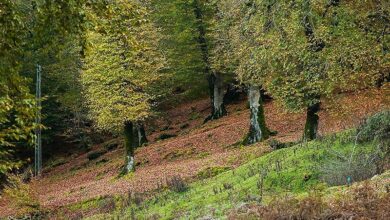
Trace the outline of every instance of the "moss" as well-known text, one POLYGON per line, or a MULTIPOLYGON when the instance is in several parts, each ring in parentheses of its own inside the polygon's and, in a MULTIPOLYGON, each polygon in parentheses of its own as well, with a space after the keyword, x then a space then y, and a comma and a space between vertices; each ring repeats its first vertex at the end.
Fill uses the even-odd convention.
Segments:
POLYGON ((218 175, 219 174, 224 172, 230 170, 230 167, 208 167, 198 173, 197 176, 198 179, 205 179, 213 177, 218 175))
POLYGON ((202 152, 200 153, 195 157, 201 159, 205 158, 211 154, 208 152, 202 152))
POLYGON ((275 131, 271 131, 266 125, 266 124, 263 101, 261 95, 258 98, 259 105, 257 111, 257 115, 253 115, 255 114, 252 109, 251 112, 251 121, 256 119, 253 118, 256 118, 259 129, 260 127, 260 132, 258 129, 256 124, 256 126, 252 125, 252 121, 251 123, 250 129, 247 135, 244 136, 242 143, 244 145, 249 145, 259 141, 267 140, 270 136, 275 135, 278 133, 275 131), (261 135, 262 136, 258 137, 257 136, 261 131, 261 135))
POLYGON ((86 200, 72 205, 68 206, 68 209, 71 211, 85 211, 98 208, 101 201, 105 199, 107 197, 97 197, 97 198, 86 200))
POLYGON ((70 211, 79 211, 86 212, 94 210, 94 211, 99 210, 99 212, 107 213, 112 211, 115 210, 116 205, 118 198, 117 198, 110 196, 101 196, 96 198, 87 200, 74 204, 71 205, 67 207, 70 211))
POLYGON ((194 148, 184 148, 186 149, 181 149, 176 151, 170 152, 165 155, 164 156, 163 158, 170 161, 173 161, 180 158, 182 159, 183 158, 189 157, 195 154, 196 153, 196 149, 194 148))
POLYGON ((121 175, 126 175, 126 174, 135 170, 135 166, 133 165, 130 167, 128 167, 129 159, 134 158, 134 148, 133 144, 134 140, 133 123, 131 122, 126 122, 124 126, 124 133, 125 145, 126 153, 125 160, 125 164, 121 173, 121 175))
POLYGON ((201 114, 197 112, 191 112, 190 114, 190 118, 189 119, 191 120, 195 120, 201 118, 201 114))
POLYGON ((266 125, 264 109, 263 101, 261 95, 259 99, 258 117, 258 121, 262 134, 262 140, 265 140, 269 138, 271 134, 271 132, 266 125))

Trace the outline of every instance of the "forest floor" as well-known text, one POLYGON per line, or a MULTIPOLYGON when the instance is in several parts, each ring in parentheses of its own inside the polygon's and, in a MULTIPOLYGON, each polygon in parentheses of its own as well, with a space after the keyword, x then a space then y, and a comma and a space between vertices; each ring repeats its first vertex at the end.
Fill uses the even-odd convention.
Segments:
MULTIPOLYGON (((129 192, 152 192, 160 189, 167 179, 174 176, 180 176, 188 181, 194 181, 202 170, 212 167, 227 167, 234 168, 271 150, 266 141, 249 147, 240 147, 240 142, 248 130, 249 111, 245 101, 238 102, 227 107, 229 115, 221 119, 203 124, 204 119, 210 111, 208 98, 181 105, 168 111, 154 124, 149 126, 156 131, 148 131, 149 145, 136 150, 137 169, 135 173, 122 178, 117 178, 124 160, 124 150, 121 144, 115 149, 109 151, 94 161, 87 158, 90 153, 104 150, 108 143, 103 143, 92 147, 90 152, 79 154, 65 155, 45 166, 43 174, 41 178, 33 180, 30 185, 37 194, 42 206, 50 210, 101 196, 125 194, 129 192), (176 135, 174 137, 160 141, 160 137, 165 135, 176 135)), ((389 97, 382 90, 370 90, 355 94, 343 94, 337 102, 330 102, 325 100, 320 113, 320 123, 319 130, 320 136, 350 128, 357 125, 363 118, 386 107, 384 99, 389 97)), ((265 104, 266 121, 270 129, 279 132, 274 138, 282 142, 289 142, 298 140, 301 136, 305 120, 305 113, 288 113, 281 111, 281 107, 271 101, 265 104)), ((1 200, 0 205, 0 217, 13 214, 13 208, 8 206, 7 200, 1 200)), ((110 142, 120 142, 120 140, 110 140, 110 142)))

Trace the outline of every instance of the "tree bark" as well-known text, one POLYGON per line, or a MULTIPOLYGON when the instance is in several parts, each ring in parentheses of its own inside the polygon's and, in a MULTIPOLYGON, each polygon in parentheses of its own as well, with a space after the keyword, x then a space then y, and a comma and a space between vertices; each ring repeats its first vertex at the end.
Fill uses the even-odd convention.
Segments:
POLYGON ((137 147, 143 146, 143 145, 148 143, 144 126, 142 123, 139 123, 137 126, 137 134, 138 140, 137 147))
POLYGON ((128 174, 129 172, 133 172, 135 169, 134 150, 134 148, 133 144, 134 140, 133 123, 131 122, 125 122, 124 125, 124 129, 125 149, 126 149, 125 164, 122 173, 123 174, 128 174))
POLYGON ((226 115, 227 113, 224 102, 225 90, 223 80, 223 78, 221 74, 212 74, 209 78, 210 93, 212 109, 211 115, 207 118, 206 118, 205 122, 209 121, 210 120, 215 120, 220 118, 226 115))
POLYGON ((320 101, 319 103, 312 105, 307 108, 307 113, 306 122, 305 126, 303 139, 306 140, 312 140, 316 138, 317 136, 319 120, 318 112, 320 111, 320 101))
POLYGON ((215 74, 215 79, 214 86, 213 91, 214 89, 213 102, 213 106, 212 115, 213 115, 212 119, 218 119, 226 115, 227 114, 226 109, 224 103, 224 99, 225 89, 223 85, 223 79, 221 75, 222 74, 215 74))
POLYGON ((247 145, 253 144, 266 139, 269 138, 271 132, 270 131, 266 126, 264 110, 263 104, 261 96, 260 87, 258 86, 250 86, 249 89, 248 93, 248 97, 250 108, 250 127, 249 132, 244 140, 244 144, 247 145))

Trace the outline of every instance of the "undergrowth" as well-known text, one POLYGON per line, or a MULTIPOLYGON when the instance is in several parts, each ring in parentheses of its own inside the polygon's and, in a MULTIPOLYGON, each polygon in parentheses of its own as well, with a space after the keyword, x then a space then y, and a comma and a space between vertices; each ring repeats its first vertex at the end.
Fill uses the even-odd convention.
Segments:
POLYGON ((355 182, 370 178, 379 172, 380 162, 388 152, 383 152, 388 133, 388 127, 387 113, 380 113, 366 120, 355 130, 350 130, 319 138, 315 141, 298 143, 291 147, 287 146, 255 159, 235 169, 229 170, 206 170, 198 176, 199 180, 185 187, 185 190, 164 190, 160 193, 155 194, 136 206, 132 205, 120 211, 117 210, 108 215, 95 216, 90 219, 105 219, 109 218, 130 219, 196 219, 200 218, 209 219, 252 219, 282 219, 345 218, 360 216, 368 218, 381 218, 387 213, 384 207, 389 201, 388 194, 378 196, 372 186, 365 186, 352 191, 346 196, 334 197, 332 201, 324 200, 324 193, 332 189, 331 185, 353 184, 355 182), (256 212, 241 218, 240 213, 245 211, 247 215, 251 210, 256 212), (373 204, 380 208, 372 207, 372 203, 373 204), (359 140, 359 132, 362 136, 359 140), (368 212, 371 208, 374 212, 368 212))
POLYGON ((355 131, 351 130, 335 135, 328 136, 316 141, 305 143, 301 143, 289 148, 280 149, 259 158, 255 159, 248 163, 235 169, 223 172, 214 177, 201 180, 189 185, 187 190, 179 193, 171 190, 155 195, 138 206, 130 208, 126 211, 119 214, 114 212, 113 215, 124 219, 134 217, 137 219, 170 219, 174 218, 183 219, 194 219, 203 217, 226 218, 229 211, 243 203, 250 202, 268 204, 274 196, 288 192, 298 195, 303 194, 320 185, 323 185, 321 167, 328 162, 327 158, 331 155, 331 151, 336 151, 341 154, 346 155, 350 155, 354 149, 355 153, 369 154, 376 151, 376 145, 372 142, 359 143, 358 147, 355 149, 355 131))

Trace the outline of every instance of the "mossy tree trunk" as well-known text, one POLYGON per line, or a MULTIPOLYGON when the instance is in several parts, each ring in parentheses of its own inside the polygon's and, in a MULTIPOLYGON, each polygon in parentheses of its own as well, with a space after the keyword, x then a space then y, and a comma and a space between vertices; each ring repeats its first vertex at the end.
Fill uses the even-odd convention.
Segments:
POLYGON ((249 89, 248 93, 248 97, 250 109, 250 125, 249 132, 244 140, 244 145, 249 145, 267 139, 271 134, 270 130, 267 128, 265 120, 264 108, 262 99, 261 94, 260 87, 258 86, 250 86, 249 89))
POLYGON ((132 122, 125 122, 124 125, 124 131, 125 147, 126 151, 125 160, 125 164, 123 169, 122 174, 127 174, 135 170, 134 148, 133 144, 134 140, 134 133, 133 131, 134 127, 132 122))
POLYGON ((312 140, 316 138, 317 136, 318 130, 319 118, 318 114, 320 110, 320 103, 321 102, 317 103, 308 107, 307 109, 307 113, 305 126, 303 139, 306 140, 312 140))

